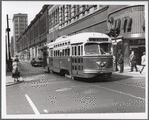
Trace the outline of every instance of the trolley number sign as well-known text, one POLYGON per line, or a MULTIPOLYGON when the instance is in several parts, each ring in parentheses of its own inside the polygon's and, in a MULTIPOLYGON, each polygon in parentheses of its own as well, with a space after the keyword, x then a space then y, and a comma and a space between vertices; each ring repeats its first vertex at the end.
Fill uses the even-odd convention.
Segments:
POLYGON ((96 42, 108 41, 108 38, 89 38, 89 41, 98 41, 96 42))

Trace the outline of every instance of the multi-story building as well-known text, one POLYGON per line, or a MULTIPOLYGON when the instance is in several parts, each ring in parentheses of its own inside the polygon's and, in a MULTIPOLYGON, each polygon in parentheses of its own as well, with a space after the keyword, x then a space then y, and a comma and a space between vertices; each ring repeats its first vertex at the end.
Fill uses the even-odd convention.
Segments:
POLYGON ((21 37, 21 35, 27 27, 28 25, 28 15, 26 14, 17 13, 19 14, 14 14, 13 17, 13 21, 12 19, 13 25, 13 35, 14 39, 13 37, 14 43, 14 54, 18 53, 17 52, 16 41, 19 37, 20 35, 21 37))
POLYGON ((13 35, 11 38, 10 49, 11 53, 11 57, 14 57, 14 44, 13 35))
POLYGON ((132 50, 136 52, 138 59, 138 63, 136 64, 141 64, 141 57, 143 53, 145 50, 145 29, 144 22, 145 24, 144 14, 144 10, 145 6, 143 5, 111 5, 53 5, 49 10, 49 31, 48 42, 52 42, 53 41, 60 36, 65 35, 71 35, 76 34, 82 32, 99 32, 108 34, 112 39, 113 41, 114 51, 114 55, 116 55, 118 60, 118 56, 117 52, 120 50, 123 51, 124 55, 124 59, 125 65, 129 65, 129 59, 130 51, 132 50), (114 35, 112 34, 115 33, 114 35))
POLYGON ((29 59, 33 58, 34 57, 43 57, 42 49, 44 45, 45 46, 47 42, 48 26, 49 26, 48 23, 48 9, 49 5, 44 5, 41 10, 35 17, 31 22, 27 28, 25 30, 21 36, 17 39, 17 43, 21 45, 21 48, 17 51, 19 52, 26 53, 26 51, 27 51, 29 59))
POLYGON ((33 57, 44 57, 42 49, 47 43, 55 41, 59 37, 65 35, 71 35, 76 34, 82 32, 98 32, 108 34, 111 38, 113 42, 114 50, 114 55, 117 55, 118 59, 117 51, 123 50, 124 55, 124 59, 125 65, 128 65, 130 52, 131 50, 135 51, 138 57, 138 64, 140 64, 141 56, 145 50, 145 24, 144 26, 145 20, 144 18, 145 14, 145 5, 90 5, 66 5, 44 5, 41 11, 37 15, 22 35, 17 41, 22 45, 22 49, 19 51, 23 51, 27 49, 28 45, 30 49, 30 55, 33 57), (26 37, 29 39, 26 41, 26 37))

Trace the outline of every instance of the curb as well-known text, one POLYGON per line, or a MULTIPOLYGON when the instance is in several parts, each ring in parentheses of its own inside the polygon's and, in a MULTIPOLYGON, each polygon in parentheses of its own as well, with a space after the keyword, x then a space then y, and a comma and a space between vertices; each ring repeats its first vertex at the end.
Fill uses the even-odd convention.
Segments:
POLYGON ((10 82, 6 83, 6 86, 9 86, 17 84, 24 82, 24 79, 23 81, 15 82, 10 82))
POLYGON ((6 86, 9 86, 17 84, 24 82, 25 81, 21 78, 23 77, 19 77, 22 79, 17 82, 17 81, 10 82, 6 82, 6 86))

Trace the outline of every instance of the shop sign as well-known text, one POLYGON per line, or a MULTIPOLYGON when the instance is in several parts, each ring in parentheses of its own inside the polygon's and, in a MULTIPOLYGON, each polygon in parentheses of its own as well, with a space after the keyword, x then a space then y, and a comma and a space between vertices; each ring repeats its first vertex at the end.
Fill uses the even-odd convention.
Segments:
POLYGON ((144 40, 140 39, 139 40, 137 39, 132 39, 134 40, 129 40, 130 44, 131 45, 145 45, 145 38, 144 40))
POLYGON ((131 30, 132 26, 132 23, 134 24, 138 24, 137 23, 133 23, 133 22, 137 22, 132 20, 137 19, 143 19, 139 17, 141 16, 145 16, 142 14, 144 11, 144 5, 136 5, 134 6, 128 6, 126 7, 113 12, 108 15, 107 25, 108 27, 108 33, 106 33, 110 36, 115 37, 119 36, 121 30, 123 30, 124 33, 131 32, 132 28, 131 30), (136 16, 132 14, 136 14, 138 16, 136 16))

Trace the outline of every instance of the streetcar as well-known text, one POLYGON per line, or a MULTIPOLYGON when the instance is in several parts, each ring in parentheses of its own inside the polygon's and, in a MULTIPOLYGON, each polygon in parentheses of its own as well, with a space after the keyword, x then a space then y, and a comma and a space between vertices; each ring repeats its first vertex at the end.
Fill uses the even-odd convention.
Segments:
POLYGON ((112 75, 113 69, 113 62, 112 45, 112 41, 109 36, 106 35, 106 34, 94 32, 84 32, 86 33, 81 33, 70 36, 65 35, 58 38, 55 41, 48 44, 47 45, 48 50, 47 65, 45 68, 45 71, 50 72, 60 73, 60 75, 64 76, 66 75, 71 77, 72 79, 77 78, 93 78, 102 75, 110 77, 112 75))

